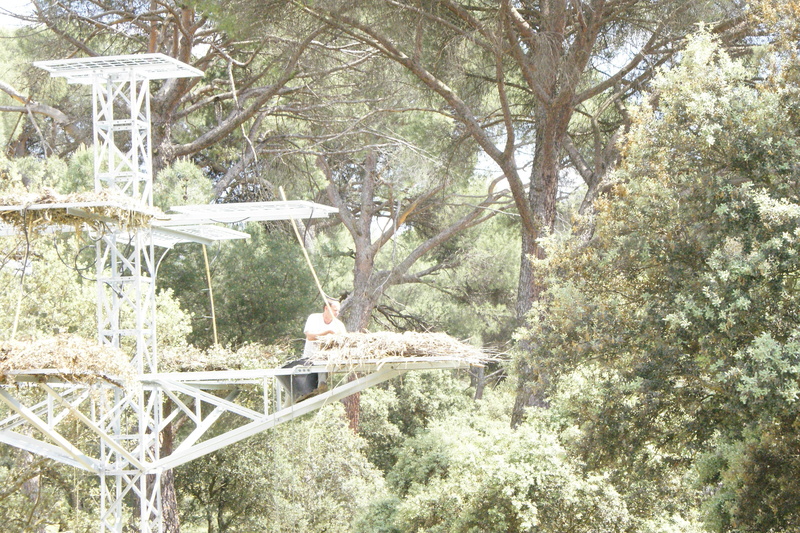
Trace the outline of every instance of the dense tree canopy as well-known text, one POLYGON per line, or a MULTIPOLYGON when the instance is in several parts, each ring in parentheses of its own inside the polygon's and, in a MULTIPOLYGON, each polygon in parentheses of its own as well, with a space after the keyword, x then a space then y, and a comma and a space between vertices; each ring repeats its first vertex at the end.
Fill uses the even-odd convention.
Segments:
MULTIPOLYGON (((486 370, 489 382, 464 374, 415 374, 364 392, 359 435, 348 429, 339 405, 179 468, 175 503, 186 531, 450 531, 791 532, 800 528, 797 396, 800 392, 798 132, 797 2, 696 0, 261 2, 53 2, 36 0, 29 27, 0 42, 0 130, 7 150, 0 158, 0 193, 54 189, 64 193, 91 188, 90 97, 28 65, 37 59, 152 52, 166 53, 202 69, 204 77, 153 84, 157 205, 275 199, 277 189, 337 206, 342 214, 331 221, 300 223, 301 236, 327 292, 345 301, 344 315, 352 329, 442 329, 500 351, 516 343, 514 364, 502 358, 486 370)), ((208 284, 200 248, 175 247, 159 266, 159 341, 178 362, 204 354, 228 369, 263 364, 264 344, 281 343, 270 363, 281 364, 299 352, 303 319, 320 305, 291 226, 274 223, 250 227, 251 241, 208 249, 221 346, 211 347, 208 284)), ((95 326, 87 235, 0 240, 1 338, 44 336, 63 331, 92 337, 95 326)), ((0 462, 0 513, 9 531, 43 530, 45 523, 76 531, 93 531, 95 484, 88 478, 16 451, 0 462)), ((177 416, 164 435, 186 431, 177 416)))
POLYGON ((584 453, 588 462, 598 467, 629 462, 628 454, 647 449, 680 463, 698 460, 704 465, 701 482, 713 496, 706 515, 711 529, 721 531, 788 531, 797 526, 797 508, 787 502, 780 479, 798 468, 788 450, 797 439, 795 406, 798 388, 797 316, 798 150, 796 71, 788 65, 774 62, 768 78, 755 83, 756 68, 731 59, 708 34, 700 34, 686 50, 679 66, 659 77, 652 100, 637 111, 612 194, 596 202, 596 220, 591 240, 575 239, 556 246, 544 269, 552 284, 535 315, 538 319, 529 334, 538 339, 536 361, 567 381, 577 369, 592 369, 603 394, 585 402, 575 413, 586 425, 584 453), (780 500, 765 507, 763 499, 780 500))
MULTIPOLYGON (((523 319, 546 285, 534 275, 531 261, 545 258, 539 240, 555 229, 557 195, 566 169, 580 176, 586 185, 583 207, 589 208, 597 194, 606 187, 605 176, 617 159, 616 142, 628 122, 621 104, 640 93, 658 67, 672 61, 680 40, 699 23, 709 23, 732 44, 739 41, 745 32, 743 12, 735 2, 707 3, 690 0, 569 2, 561 0, 526 2, 463 2, 445 0, 422 4, 414 2, 335 2, 319 4, 298 2, 307 12, 400 65, 429 90, 431 111, 443 114, 458 124, 463 136, 472 140, 497 167, 508 184, 520 219, 522 252, 516 306, 519 321, 523 319)), ((518 371, 520 380, 514 422, 519 424, 524 406, 542 402, 543 391, 535 384, 548 378, 521 359, 518 371)))

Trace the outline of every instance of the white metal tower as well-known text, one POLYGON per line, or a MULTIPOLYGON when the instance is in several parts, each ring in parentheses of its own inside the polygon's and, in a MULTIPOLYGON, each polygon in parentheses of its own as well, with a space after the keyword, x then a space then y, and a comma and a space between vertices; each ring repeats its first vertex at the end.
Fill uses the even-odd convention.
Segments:
MULTIPOLYGON (((129 351, 136 382, 123 388, 111 380, 82 385, 63 381, 53 369, 35 369, 17 373, 15 380, 37 394, 15 392, 14 388, 0 387, 0 400, 14 413, 0 421, 0 441, 99 475, 101 489, 100 531, 122 532, 128 503, 138 501, 138 528, 142 533, 163 532, 161 485, 163 472, 317 409, 327 404, 411 370, 464 368, 475 362, 456 357, 383 359, 378 361, 242 371, 160 373, 158 367, 155 310, 156 249, 189 242, 207 244, 217 241, 246 238, 247 234, 219 225, 239 222, 327 217, 337 209, 309 202, 296 201, 172 207, 174 214, 154 219, 147 227, 129 227, 124 220, 102 220, 104 229, 97 236, 96 260, 98 336, 100 343, 129 351), (313 372, 344 373, 356 371, 363 377, 334 384, 329 391, 298 403, 286 401, 287 392, 275 377, 313 372), (67 418, 78 421, 98 438, 96 442, 73 442, 65 435, 64 422, 67 418), (174 436, 174 446, 164 451, 160 441, 171 423, 184 416, 189 430, 174 436), (257 410, 236 399, 244 389, 260 390, 264 403, 257 410)), ((160 53, 40 62, 35 64, 56 76, 92 87, 96 202, 122 207, 133 213, 151 213, 153 188, 150 107, 150 80, 203 75, 200 71, 160 53), (131 201, 120 204, 120 195, 131 201)), ((86 203, 48 204, 2 207, 26 211, 63 209, 71 215, 98 222, 86 203)))
MULTIPOLYGON (((132 204, 148 208, 153 206, 153 190, 150 97, 150 80, 202 76, 201 71, 161 54, 147 54, 39 62, 34 64, 74 84, 89 84, 93 90, 94 188, 99 197, 128 197, 132 204)), ((138 375, 157 372, 155 273, 155 246, 151 228, 124 228, 117 225, 98 236, 96 247, 97 310, 99 341, 104 344, 133 351, 132 363, 138 375)), ((99 413, 100 429, 111 438, 101 443, 101 517, 104 530, 119 531, 122 525, 123 497, 132 490, 140 500, 140 526, 143 531, 161 531, 160 471, 147 475, 142 465, 159 460, 160 446, 158 440, 161 423, 162 391, 158 388, 140 389, 132 392, 117 388, 113 392, 113 400, 101 402, 99 413)))

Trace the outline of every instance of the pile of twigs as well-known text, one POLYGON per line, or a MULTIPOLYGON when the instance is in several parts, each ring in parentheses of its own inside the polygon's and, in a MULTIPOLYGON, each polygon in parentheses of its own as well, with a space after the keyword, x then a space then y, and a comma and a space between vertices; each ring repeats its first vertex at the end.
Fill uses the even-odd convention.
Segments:
POLYGON ((325 336, 318 341, 318 349, 313 358, 316 361, 334 364, 344 364, 370 360, 380 360, 390 358, 454 358, 463 359, 477 364, 489 359, 486 353, 475 347, 457 340, 444 333, 429 333, 407 332, 403 333, 383 332, 374 333, 351 333, 325 336))
POLYGON ((235 351, 229 348, 217 345, 204 350, 191 346, 187 346, 179 348, 166 348, 160 352, 159 372, 189 372, 270 368, 279 364, 280 356, 284 356, 288 348, 277 345, 268 346, 255 344, 241 346, 235 351))
POLYGON ((133 377, 135 371, 130 363, 130 357, 119 349, 101 345, 96 342, 73 335, 62 334, 57 336, 38 340, 24 341, 5 341, 0 343, 0 383, 7 384, 14 383, 16 375, 37 374, 46 374, 69 382, 91 383, 102 380, 121 386, 133 377))
POLYGON ((127 196, 108 192, 87 192, 62 195, 50 189, 45 189, 39 193, 19 193, 0 196, 0 207, 18 207, 19 209, 0 209, 0 222, 33 233, 44 226, 72 226, 77 229, 84 224, 96 225, 98 221, 105 222, 109 221, 123 228, 131 228, 147 227, 158 213, 155 209, 144 206, 132 198, 127 196), (62 204, 71 204, 77 207, 83 212, 91 214, 94 218, 88 220, 86 216, 70 213, 62 204))

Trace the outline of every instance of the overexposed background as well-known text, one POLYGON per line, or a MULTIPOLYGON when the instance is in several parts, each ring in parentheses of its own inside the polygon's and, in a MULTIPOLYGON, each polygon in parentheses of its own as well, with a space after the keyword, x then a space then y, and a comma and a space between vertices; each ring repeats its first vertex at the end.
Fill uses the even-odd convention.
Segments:
POLYGON ((9 14, 26 14, 33 10, 30 0, 3 0, 0 3, 0 27, 7 28, 19 27, 24 24, 23 22, 14 18, 9 14))

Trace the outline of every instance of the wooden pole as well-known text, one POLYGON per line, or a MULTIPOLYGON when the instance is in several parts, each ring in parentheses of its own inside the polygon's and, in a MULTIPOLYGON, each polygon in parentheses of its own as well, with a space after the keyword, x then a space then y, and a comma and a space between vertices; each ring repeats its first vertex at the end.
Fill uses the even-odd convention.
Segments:
POLYGON ((213 334, 214 341, 214 345, 218 345, 218 340, 216 320, 215 315, 215 308, 211 281, 211 277, 208 258, 207 253, 207 249, 205 243, 202 246, 208 285, 209 294, 211 309, 211 315, 213 334))
MULTIPOLYGON (((305 259, 315 281, 318 290, 323 300, 324 305, 328 307, 328 298, 323 289, 314 268, 307 251, 305 245, 294 218, 290 216, 290 220, 296 236, 303 252, 305 259)), ((279 187, 279 191, 284 202, 287 202, 286 196, 282 187, 279 187)))

